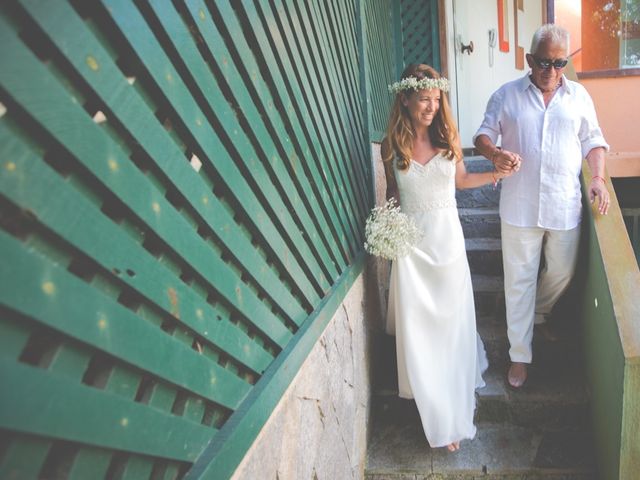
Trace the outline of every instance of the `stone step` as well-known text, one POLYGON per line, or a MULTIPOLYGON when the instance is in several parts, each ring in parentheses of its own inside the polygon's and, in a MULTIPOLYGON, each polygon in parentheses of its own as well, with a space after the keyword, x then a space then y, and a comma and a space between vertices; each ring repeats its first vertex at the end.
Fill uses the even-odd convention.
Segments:
MULTIPOLYGON (((484 377, 486 386, 478 391, 477 421, 508 423, 515 425, 555 428, 581 425, 587 423, 588 403, 589 398, 582 369, 579 344, 575 336, 571 336, 571 326, 568 321, 564 329, 559 332, 562 336, 560 341, 550 342, 534 333, 533 348, 534 363, 530 366, 527 383, 520 389, 512 389, 505 380, 509 363, 505 320, 479 319, 479 331, 485 345, 490 366, 484 377)), ((381 416, 395 419, 401 423, 406 420, 406 415, 412 410, 416 413, 414 402, 401 399, 397 396, 397 371, 395 337, 385 335, 376 339, 372 411, 372 419, 381 416)))
POLYGON ((479 237, 490 238, 500 238, 500 221, 499 212, 497 207, 486 207, 484 208, 459 208, 458 211, 465 238, 475 238, 479 237))
POLYGON ((504 317, 504 285, 502 275, 484 275, 471 273, 474 295, 474 300, 477 316, 491 316, 504 317))
POLYGON ((493 171, 494 169, 493 163, 484 157, 485 156, 478 155, 476 156, 466 156, 464 159, 465 167, 468 172, 480 172, 493 171))
POLYGON ((501 240, 498 238, 466 238, 465 243, 468 261, 472 273, 493 276, 503 276, 503 269, 501 245, 501 240))
MULTIPOLYGON (((493 184, 488 184, 481 187, 456 191, 456 199, 459 208, 497 207, 499 201, 500 183, 494 188, 493 184)), ((493 170, 493 166, 491 162, 483 157, 479 156, 465 158, 465 167, 468 172, 484 172, 493 170)))
MULTIPOLYGON (((553 430, 575 428, 588 424, 589 414, 589 397, 582 379, 568 374, 560 375, 555 374, 550 377, 549 372, 534 364, 529 368, 529 377, 525 386, 519 389, 514 389, 508 386, 506 379, 507 366, 498 368, 491 367, 484 375, 486 386, 477 390, 477 405, 475 417, 477 423, 505 424, 526 427, 533 427, 543 430, 553 430)), ((400 398, 397 393, 396 379, 394 375, 394 387, 376 391, 372 397, 371 412, 372 418, 385 418, 384 422, 399 424, 408 424, 419 421, 419 415, 414 401, 400 398)))
POLYGON ((417 422, 401 425, 390 423, 378 426, 370 439, 364 479, 373 480, 481 479, 485 480, 536 479, 559 480, 596 479, 590 434, 582 429, 556 431, 505 425, 479 424, 476 436, 473 440, 462 441, 460 451, 451 454, 444 448, 431 449, 425 439, 421 424, 417 422))
POLYGON ((499 203, 500 184, 495 188, 490 184, 480 187, 462 190, 457 190, 455 195, 458 208, 477 208, 482 207, 497 208, 499 203))

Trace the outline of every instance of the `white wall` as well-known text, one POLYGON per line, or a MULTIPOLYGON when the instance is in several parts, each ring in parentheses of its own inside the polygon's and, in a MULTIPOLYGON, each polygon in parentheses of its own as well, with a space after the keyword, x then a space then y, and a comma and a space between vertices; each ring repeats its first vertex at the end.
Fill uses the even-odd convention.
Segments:
MULTIPOLYGON (((445 4, 447 20, 447 38, 449 74, 452 85, 450 96, 460 131, 463 148, 472 147, 471 138, 481 123, 487 102, 491 94, 501 85, 510 80, 521 77, 529 70, 525 63, 525 70, 518 70, 515 66, 515 25, 513 0, 508 1, 507 18, 509 22, 509 52, 500 52, 498 41, 493 51, 493 65, 490 64, 490 49, 488 43, 488 29, 498 29, 498 15, 497 0, 447 0, 445 4), (465 44, 474 41, 474 52, 469 55, 460 53, 460 41, 465 44)), ((524 12, 519 12, 519 44, 528 53, 532 33, 542 24, 543 1, 539 0, 524 0, 524 12)))

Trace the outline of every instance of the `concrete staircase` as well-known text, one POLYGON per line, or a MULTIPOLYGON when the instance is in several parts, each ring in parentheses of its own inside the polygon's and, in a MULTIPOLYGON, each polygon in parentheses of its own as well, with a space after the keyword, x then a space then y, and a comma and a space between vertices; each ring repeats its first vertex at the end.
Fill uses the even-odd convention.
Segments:
MULTIPOLYGON (((485 344, 490 364, 485 376, 487 386, 477 392, 476 423, 478 430, 475 440, 463 441, 459 452, 451 453, 442 448, 430 449, 424 435, 415 403, 398 397, 394 338, 381 334, 375 341, 373 377, 374 381, 368 454, 365 478, 369 480, 484 479, 538 479, 571 480, 596 478, 588 422, 588 395, 583 376, 579 343, 569 295, 559 303, 552 317, 562 337, 559 342, 550 342, 534 336, 534 362, 529 371, 529 378, 523 389, 515 390, 508 386, 505 377, 509 363, 504 308, 499 216, 497 207, 499 191, 487 186, 479 189, 457 192, 458 207, 465 236, 475 295, 478 328, 485 344)), ((492 167, 483 157, 470 157, 466 161, 468 171, 482 171, 492 167)))

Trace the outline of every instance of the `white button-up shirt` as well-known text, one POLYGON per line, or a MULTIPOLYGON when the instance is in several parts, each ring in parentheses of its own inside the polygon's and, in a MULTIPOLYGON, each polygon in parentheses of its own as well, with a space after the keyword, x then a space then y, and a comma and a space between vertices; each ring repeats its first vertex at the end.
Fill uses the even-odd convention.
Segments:
POLYGON ((503 149, 517 153, 523 158, 520 170, 503 180, 500 199, 500 215, 502 220, 514 226, 564 230, 572 229, 581 222, 581 194, 579 178, 583 158, 595 147, 609 148, 601 132, 591 98, 583 86, 563 76, 561 85, 545 109, 542 92, 532 83, 528 74, 522 78, 505 84, 494 93, 489 100, 483 121, 474 138, 482 134, 487 135, 495 145, 500 135, 503 149))

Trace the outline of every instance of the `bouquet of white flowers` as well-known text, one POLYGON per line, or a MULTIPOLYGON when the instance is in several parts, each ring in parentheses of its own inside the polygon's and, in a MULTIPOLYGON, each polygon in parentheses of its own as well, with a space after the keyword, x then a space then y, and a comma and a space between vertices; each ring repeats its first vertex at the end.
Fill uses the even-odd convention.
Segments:
POLYGON ((420 240, 421 233, 412 218, 401 212, 394 198, 390 198, 384 205, 373 208, 365 223, 365 239, 364 248, 369 254, 391 260, 406 255, 411 247, 420 240))

